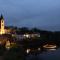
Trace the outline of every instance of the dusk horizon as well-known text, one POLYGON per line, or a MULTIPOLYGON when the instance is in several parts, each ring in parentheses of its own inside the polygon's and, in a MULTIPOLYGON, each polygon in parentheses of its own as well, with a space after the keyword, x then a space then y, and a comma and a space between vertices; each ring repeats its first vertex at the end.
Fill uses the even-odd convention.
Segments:
POLYGON ((60 0, 0 0, 0 60, 60 60, 60 0))
POLYGON ((3 1, 5 0, 0 0, 0 14, 3 14, 5 21, 5 25, 10 26, 25 27, 30 27, 28 28, 36 27, 40 29, 48 30, 55 31, 60 31, 60 2, 59 4, 60 0, 22 0, 14 1, 16 0, 11 0, 3 1))

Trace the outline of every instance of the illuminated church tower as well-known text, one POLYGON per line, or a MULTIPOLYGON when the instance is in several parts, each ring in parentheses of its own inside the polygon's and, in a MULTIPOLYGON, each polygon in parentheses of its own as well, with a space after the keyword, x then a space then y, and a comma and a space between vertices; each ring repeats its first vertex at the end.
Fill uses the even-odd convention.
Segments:
POLYGON ((5 34, 4 25, 4 19, 2 15, 0 17, 0 34, 5 34))

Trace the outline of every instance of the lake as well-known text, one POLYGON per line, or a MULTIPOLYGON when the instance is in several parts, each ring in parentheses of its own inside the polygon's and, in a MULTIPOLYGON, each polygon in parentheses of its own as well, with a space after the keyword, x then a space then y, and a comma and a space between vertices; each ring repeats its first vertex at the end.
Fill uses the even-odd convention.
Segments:
POLYGON ((31 54, 27 56, 26 60, 60 60, 60 48, 56 49, 58 50, 53 51, 49 51, 45 52, 45 51, 37 55, 31 55, 31 54))

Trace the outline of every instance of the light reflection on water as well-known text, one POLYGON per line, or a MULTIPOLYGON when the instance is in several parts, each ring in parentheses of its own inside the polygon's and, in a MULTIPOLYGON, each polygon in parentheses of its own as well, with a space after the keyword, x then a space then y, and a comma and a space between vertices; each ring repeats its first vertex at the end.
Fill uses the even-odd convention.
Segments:
POLYGON ((27 48, 25 52, 28 54, 33 53, 38 53, 36 52, 41 51, 41 48, 40 47, 36 49, 32 48, 32 49, 27 48))
MULTIPOLYGON (((58 46, 54 44, 45 44, 47 45, 43 45, 43 48, 39 47, 35 50, 37 51, 33 50, 33 52, 31 54, 27 55, 27 60, 34 60, 35 59, 36 60, 36 58, 39 60, 60 60, 60 48, 58 48, 58 46), (38 52, 40 53, 37 53, 38 52)), ((32 50, 31 48, 29 51, 29 54, 32 50)))
POLYGON ((37 53, 39 51, 40 52, 50 52, 51 51, 52 52, 57 50, 58 49, 54 48, 43 49, 43 51, 42 50, 41 48, 36 48, 38 49, 26 49, 26 53, 28 54, 32 52, 33 53, 37 53))
POLYGON ((29 54, 31 55, 27 56, 27 60, 31 60, 35 58, 38 58, 38 60, 60 60, 60 48, 56 49, 47 49, 47 50, 42 52, 42 53, 35 55, 29 54))
POLYGON ((50 51, 55 51, 57 49, 47 49, 50 51))
POLYGON ((54 52, 49 50, 49 51, 44 52, 46 51, 44 51, 41 53, 37 55, 33 55, 31 54, 27 56, 26 60, 32 60, 36 59, 41 60, 60 60, 60 48, 56 49, 57 50, 53 49, 51 49, 55 51, 54 52))

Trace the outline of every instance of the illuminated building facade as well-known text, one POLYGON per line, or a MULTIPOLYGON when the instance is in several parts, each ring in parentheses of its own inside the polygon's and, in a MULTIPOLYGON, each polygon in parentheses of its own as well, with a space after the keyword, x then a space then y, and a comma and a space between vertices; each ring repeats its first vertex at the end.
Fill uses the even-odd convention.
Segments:
POLYGON ((7 28, 5 27, 3 15, 1 15, 0 18, 0 35, 5 34, 10 34, 12 32, 16 32, 11 30, 13 29, 7 28))
POLYGON ((2 15, 1 14, 0 21, 0 34, 5 34, 4 23, 4 19, 2 15))

